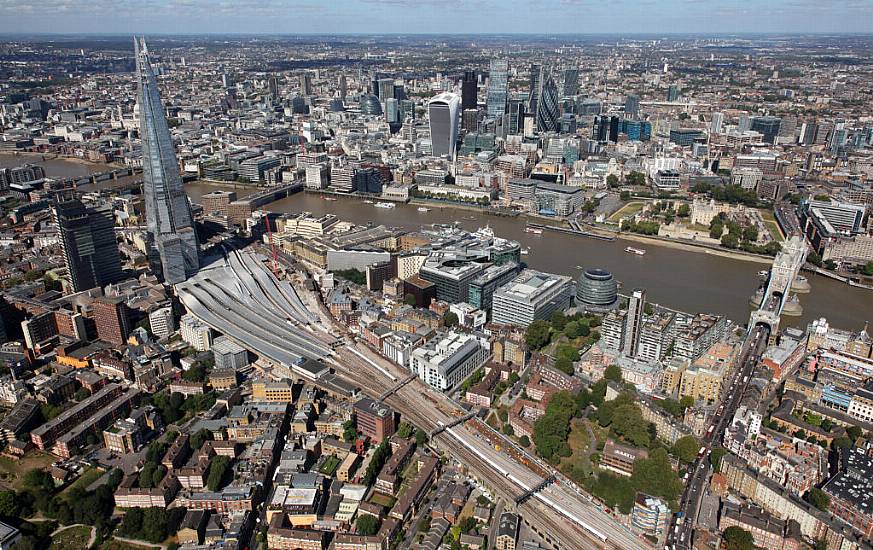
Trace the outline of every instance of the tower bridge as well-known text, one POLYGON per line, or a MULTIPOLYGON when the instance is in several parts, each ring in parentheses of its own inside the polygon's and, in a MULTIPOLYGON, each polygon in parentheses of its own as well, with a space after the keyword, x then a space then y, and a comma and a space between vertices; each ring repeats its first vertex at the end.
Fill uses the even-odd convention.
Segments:
POLYGON ((790 298, 792 289, 808 254, 808 248, 803 236, 795 235, 785 241, 782 249, 775 257, 759 301, 755 305, 756 309, 751 313, 748 329, 751 333, 757 325, 765 325, 769 330, 772 339, 777 332, 781 317, 790 298))

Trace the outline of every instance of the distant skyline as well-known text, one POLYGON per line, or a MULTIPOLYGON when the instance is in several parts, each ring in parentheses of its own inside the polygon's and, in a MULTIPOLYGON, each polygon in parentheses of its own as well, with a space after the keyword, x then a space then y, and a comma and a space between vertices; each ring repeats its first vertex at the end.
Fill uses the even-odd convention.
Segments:
POLYGON ((0 33, 126 33, 207 34, 240 33, 250 34, 441 33, 577 33, 581 34, 612 33, 873 33, 873 0, 539 0, 137 0, 0 0, 0 33))

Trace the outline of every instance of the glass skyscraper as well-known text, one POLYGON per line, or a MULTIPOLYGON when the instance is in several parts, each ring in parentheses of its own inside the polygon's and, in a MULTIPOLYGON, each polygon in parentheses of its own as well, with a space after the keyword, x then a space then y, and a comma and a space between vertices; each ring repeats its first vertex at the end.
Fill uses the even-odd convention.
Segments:
POLYGON ((504 59, 492 59, 490 65, 490 71, 489 82, 486 101, 487 115, 490 118, 503 116, 506 111, 508 96, 508 61, 504 59))
POLYGON ((548 132, 557 131, 558 127, 559 112, 558 97, 558 89, 553 77, 549 77, 542 86, 538 105, 536 125, 539 132, 548 132))
POLYGON ((625 113, 627 117, 631 118, 635 118, 639 116, 640 106, 640 99, 638 95, 634 94, 627 94, 625 102, 625 113))
POLYGON ((533 113, 535 116, 538 112, 538 104, 544 83, 543 78, 544 71, 542 66, 537 64, 532 64, 530 67, 530 76, 529 74, 530 89, 528 99, 528 112, 533 113))
POLYGON ((476 109, 477 105, 477 79, 476 72, 472 70, 464 71, 463 79, 461 84, 462 92, 462 110, 472 109, 476 109))
POLYGON ((174 146, 161 102, 154 71, 151 65, 145 42, 134 39, 138 83, 139 129, 142 142, 144 193, 149 244, 149 258, 156 273, 162 274, 165 284, 175 284, 181 282, 197 271, 199 265, 197 236, 188 200, 183 188, 174 146))
POLYGON ((565 69, 563 73, 563 82, 562 97, 566 97, 575 96, 578 92, 578 69, 565 69))
POLYGON ((436 157, 447 157, 454 159, 459 130, 459 112, 461 99, 457 94, 446 92, 431 99, 428 105, 429 123, 431 135, 432 155, 436 157))
POLYGON ((117 282, 123 278, 118 247, 115 236, 113 215, 110 207, 96 209, 86 208, 80 200, 69 200, 56 203, 53 208, 53 219, 58 228, 59 238, 70 282, 74 291, 79 292, 117 282))

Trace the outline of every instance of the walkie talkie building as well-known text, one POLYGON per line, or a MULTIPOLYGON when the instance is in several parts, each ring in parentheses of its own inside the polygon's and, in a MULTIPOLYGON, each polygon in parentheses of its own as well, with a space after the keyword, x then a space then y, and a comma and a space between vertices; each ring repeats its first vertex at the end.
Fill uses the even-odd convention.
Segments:
POLYGON ((139 127, 142 143, 144 190, 150 261, 156 273, 163 273, 164 283, 173 284, 181 282, 197 271, 199 265, 197 236, 189 204, 183 186, 174 147, 157 86, 155 74, 150 62, 145 41, 134 38, 138 88, 139 127))

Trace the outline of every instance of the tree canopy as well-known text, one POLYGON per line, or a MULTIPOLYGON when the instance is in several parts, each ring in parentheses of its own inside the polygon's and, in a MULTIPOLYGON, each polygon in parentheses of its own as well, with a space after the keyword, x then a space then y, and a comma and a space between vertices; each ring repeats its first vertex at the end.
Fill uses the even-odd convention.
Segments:
POLYGON ((551 328, 548 322, 544 320, 539 319, 532 322, 528 327, 526 333, 526 342, 531 349, 540 349, 550 342, 551 334, 551 328))
POLYGON ((616 365, 613 364, 606 367, 604 374, 605 379, 614 381, 619 383, 623 382, 623 377, 621 369, 616 365))
POLYGON ((817 508, 824 511, 827 511, 830 503, 830 497, 825 492, 818 488, 814 487, 809 491, 807 497, 810 503, 817 508))
POLYGON ((369 514, 359 514, 357 518, 355 526, 358 534, 368 536, 374 535, 378 532, 379 526, 379 521, 376 517, 369 514))
POLYGON ((229 456, 220 455, 215 457, 210 465, 209 472, 207 479, 207 488, 211 491, 218 491, 224 484, 226 478, 231 469, 229 456))
POLYGON ((534 423, 533 440, 539 453, 547 460, 552 461, 564 456, 569 456, 570 450, 567 441, 570 428, 570 422, 577 412, 577 404, 573 395, 566 391, 560 391, 555 394, 550 401, 543 416, 534 423))
POLYGON ((722 548, 725 550, 754 550, 754 540, 751 533, 737 526, 731 526, 726 528, 722 535, 722 539, 723 543, 722 548))
POLYGON ((693 461, 696 457, 699 447, 699 443, 694 437, 689 435, 677 439, 670 452, 682 462, 687 464, 693 461))

